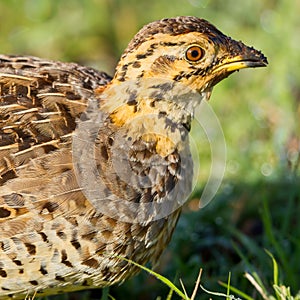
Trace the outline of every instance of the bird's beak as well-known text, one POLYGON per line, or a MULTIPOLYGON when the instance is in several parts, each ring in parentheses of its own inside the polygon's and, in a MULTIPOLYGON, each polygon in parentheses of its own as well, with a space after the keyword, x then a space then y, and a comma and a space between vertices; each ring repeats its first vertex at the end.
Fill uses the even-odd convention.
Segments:
POLYGON ((262 53, 260 56, 256 56, 258 55, 252 57, 247 55, 241 55, 229 58, 224 59, 220 65, 216 66, 216 67, 212 72, 212 74, 219 73, 220 71, 224 71, 230 73, 240 69, 252 67, 252 68, 259 67, 264 67, 268 65, 267 59, 262 53))
POLYGON ((225 54, 218 64, 215 67, 212 71, 212 74, 229 73, 229 74, 240 69, 246 68, 265 67, 268 63, 267 59, 262 52, 255 49, 244 44, 240 41, 236 41, 230 38, 227 38, 227 43, 225 43, 225 54))

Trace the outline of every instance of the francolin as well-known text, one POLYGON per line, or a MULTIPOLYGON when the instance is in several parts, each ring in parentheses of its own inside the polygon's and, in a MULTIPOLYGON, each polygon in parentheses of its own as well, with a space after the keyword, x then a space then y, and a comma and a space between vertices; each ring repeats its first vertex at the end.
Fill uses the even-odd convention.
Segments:
POLYGON ((139 268, 123 259, 129 259, 140 264, 157 261, 170 239, 181 211, 181 206, 191 191, 193 167, 189 146, 189 133, 194 109, 201 101, 209 98, 214 85, 237 70, 250 67, 262 67, 267 65, 267 59, 262 53, 230 38, 203 19, 185 16, 161 20, 148 24, 138 32, 122 55, 113 78, 102 72, 72 63, 55 62, 27 56, 0 56, 0 299, 21 299, 29 296, 49 295, 83 289, 105 287, 125 280, 138 272, 139 268))

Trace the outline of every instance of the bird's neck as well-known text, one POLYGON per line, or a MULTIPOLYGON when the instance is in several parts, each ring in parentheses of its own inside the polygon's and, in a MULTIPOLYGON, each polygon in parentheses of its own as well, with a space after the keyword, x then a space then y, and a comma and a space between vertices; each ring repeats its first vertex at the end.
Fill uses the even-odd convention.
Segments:
POLYGON ((164 78, 146 78, 121 82, 115 79, 101 92, 100 97, 103 101, 102 109, 109 114, 116 125, 121 126, 137 118, 144 118, 151 115, 152 118, 159 118, 165 116, 176 124, 180 124, 188 128, 193 117, 195 107, 200 103, 202 99, 207 96, 204 94, 200 94, 186 86, 164 78))

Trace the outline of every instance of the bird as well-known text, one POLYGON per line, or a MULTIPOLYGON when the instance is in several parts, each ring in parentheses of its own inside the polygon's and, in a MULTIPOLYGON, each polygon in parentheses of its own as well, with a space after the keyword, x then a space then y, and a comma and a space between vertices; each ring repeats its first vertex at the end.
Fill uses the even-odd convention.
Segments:
POLYGON ((122 282, 138 273, 140 269, 129 261, 143 265, 157 262, 162 252, 168 245, 181 212, 182 206, 192 189, 193 164, 189 144, 189 134, 195 108, 203 101, 208 100, 215 85, 234 72, 244 68, 266 67, 268 63, 263 53, 227 36, 206 20, 191 15, 158 20, 146 25, 134 36, 121 56, 112 77, 103 72, 74 63, 52 61, 30 56, 0 55, 0 299, 22 299, 26 297, 51 295, 93 288, 101 288, 122 282))

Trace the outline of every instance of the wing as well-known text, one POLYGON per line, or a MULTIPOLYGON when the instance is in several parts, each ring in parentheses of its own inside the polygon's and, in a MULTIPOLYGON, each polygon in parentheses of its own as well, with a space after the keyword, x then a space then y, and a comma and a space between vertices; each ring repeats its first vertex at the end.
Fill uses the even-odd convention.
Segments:
MULTIPOLYGON (((1 237, 5 236, 4 232, 8 232, 11 236, 23 231, 25 222, 33 218, 33 211, 37 216, 42 212, 51 213, 57 208, 57 203, 71 204, 66 200, 74 197, 80 204, 84 197, 79 191, 73 169, 71 151, 72 134, 76 125, 76 120, 87 107, 89 99, 93 99, 95 88, 106 85, 111 79, 107 74, 72 63, 65 63, 49 61, 33 57, 0 56, 0 225, 1 237), (54 194, 58 199, 52 199, 54 194)), ((61 211, 65 211, 69 208, 61 205, 61 211)))
POLYGON ((64 63, 44 60, 32 57, 8 56, 0 55, 0 187, 8 180, 17 176, 16 169, 25 165, 32 159, 60 148, 62 143, 68 143, 70 134, 75 128, 75 121, 86 108, 88 99, 93 97, 95 87, 106 85, 111 79, 106 73, 72 63, 64 63))

